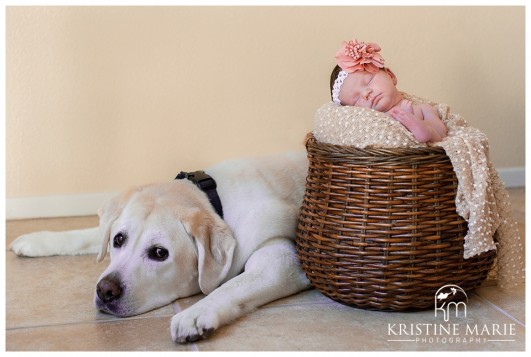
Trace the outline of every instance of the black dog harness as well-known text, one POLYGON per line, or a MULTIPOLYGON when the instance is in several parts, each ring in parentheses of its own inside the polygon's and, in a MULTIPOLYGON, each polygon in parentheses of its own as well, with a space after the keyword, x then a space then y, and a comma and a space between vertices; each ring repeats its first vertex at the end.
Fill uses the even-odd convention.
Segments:
POLYGON ((193 172, 180 172, 175 178, 176 180, 185 179, 189 180, 193 183, 207 195, 210 202, 220 217, 223 218, 223 212, 221 202, 218 194, 216 189, 217 187, 215 180, 211 176, 207 174, 203 171, 197 171, 193 172))

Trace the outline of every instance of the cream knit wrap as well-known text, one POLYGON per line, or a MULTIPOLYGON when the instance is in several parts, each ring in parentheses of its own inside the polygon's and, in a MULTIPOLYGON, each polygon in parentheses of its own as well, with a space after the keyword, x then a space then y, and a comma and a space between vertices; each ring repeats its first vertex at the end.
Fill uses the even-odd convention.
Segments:
MULTIPOLYGON (((465 238, 464 257, 468 258, 493 249, 497 249, 497 263, 493 273, 502 287, 510 287, 525 280, 524 248, 513 218, 507 192, 488 156, 489 149, 487 136, 479 130, 469 126, 459 114, 451 113, 448 106, 403 93, 404 97, 416 103, 428 103, 435 107, 448 130, 448 136, 439 143, 427 144, 444 148, 453 165, 458 181, 456 200, 457 213, 468 222, 468 232, 465 238)), ((343 106, 330 102, 319 108, 315 116, 314 135, 317 140, 326 143, 364 148, 377 147, 396 148, 401 147, 411 148, 428 146, 420 142, 400 123, 388 115, 371 109, 343 106)))

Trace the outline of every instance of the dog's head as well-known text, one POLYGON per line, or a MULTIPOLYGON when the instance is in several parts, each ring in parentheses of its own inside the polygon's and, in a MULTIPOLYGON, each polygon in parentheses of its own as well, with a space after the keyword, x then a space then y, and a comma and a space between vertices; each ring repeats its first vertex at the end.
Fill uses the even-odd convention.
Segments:
POLYGON ((212 208, 205 194, 185 179, 167 183, 144 186, 128 191, 109 201, 100 211, 100 229, 103 239, 101 251, 97 261, 103 260, 109 248, 111 262, 98 281, 95 293, 95 304, 98 309, 122 317, 139 314, 167 304, 179 298, 193 295, 201 292, 208 294, 221 284, 230 269, 235 244, 235 240, 230 229, 212 208))

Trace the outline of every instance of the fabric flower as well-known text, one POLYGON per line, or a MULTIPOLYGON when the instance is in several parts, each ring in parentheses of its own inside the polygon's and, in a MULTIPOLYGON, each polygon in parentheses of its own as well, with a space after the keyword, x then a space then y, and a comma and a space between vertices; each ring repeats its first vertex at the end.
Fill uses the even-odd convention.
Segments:
POLYGON ((382 49, 375 43, 358 42, 356 39, 351 41, 343 42, 343 44, 336 54, 337 63, 342 70, 348 73, 352 73, 358 71, 367 71, 371 73, 376 73, 379 69, 384 67, 384 60, 378 52, 382 49))

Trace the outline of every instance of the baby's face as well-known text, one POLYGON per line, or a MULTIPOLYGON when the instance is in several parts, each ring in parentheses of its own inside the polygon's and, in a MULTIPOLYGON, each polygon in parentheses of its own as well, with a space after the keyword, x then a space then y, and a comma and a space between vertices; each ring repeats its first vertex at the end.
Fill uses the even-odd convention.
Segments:
POLYGON ((398 92, 396 86, 396 79, 383 70, 374 73, 370 73, 365 71, 360 71, 348 74, 343 83, 340 90, 339 97, 342 105, 370 108, 383 112, 390 110, 396 103, 396 99, 398 92))

